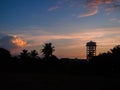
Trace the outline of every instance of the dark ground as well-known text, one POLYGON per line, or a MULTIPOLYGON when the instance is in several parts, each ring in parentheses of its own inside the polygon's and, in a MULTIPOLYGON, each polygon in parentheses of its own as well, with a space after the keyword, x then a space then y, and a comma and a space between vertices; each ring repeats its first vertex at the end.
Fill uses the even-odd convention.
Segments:
POLYGON ((1 72, 0 77, 0 90, 104 90, 111 90, 109 89, 116 90, 116 89, 119 90, 120 88, 120 74, 105 74, 85 73, 78 74, 58 73, 27 73, 11 72, 1 72))

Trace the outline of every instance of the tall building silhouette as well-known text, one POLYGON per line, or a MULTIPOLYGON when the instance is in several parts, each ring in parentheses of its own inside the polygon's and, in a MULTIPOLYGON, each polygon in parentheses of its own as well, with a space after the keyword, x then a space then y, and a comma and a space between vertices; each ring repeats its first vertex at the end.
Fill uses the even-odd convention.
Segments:
POLYGON ((90 41, 91 42, 87 42, 86 45, 86 52, 87 60, 93 59, 91 58, 94 56, 96 56, 96 42, 90 41))

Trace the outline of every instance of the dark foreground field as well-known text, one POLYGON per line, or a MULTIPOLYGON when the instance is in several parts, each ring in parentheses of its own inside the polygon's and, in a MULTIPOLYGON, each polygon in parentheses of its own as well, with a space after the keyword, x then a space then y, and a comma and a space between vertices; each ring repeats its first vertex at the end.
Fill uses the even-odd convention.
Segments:
POLYGON ((92 73, 73 74, 55 73, 23 73, 10 73, 1 72, 0 77, 0 90, 101 90, 106 89, 104 90, 109 90, 111 89, 116 90, 120 89, 120 74, 98 74, 92 73))

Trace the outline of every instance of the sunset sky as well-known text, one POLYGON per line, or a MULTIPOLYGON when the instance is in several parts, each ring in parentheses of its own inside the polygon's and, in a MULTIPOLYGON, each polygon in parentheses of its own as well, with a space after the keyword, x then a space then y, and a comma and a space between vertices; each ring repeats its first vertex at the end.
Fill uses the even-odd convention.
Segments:
POLYGON ((50 42, 55 46, 55 50, 54 54, 58 57, 81 58, 86 58, 86 42, 91 41, 91 40, 96 42, 97 44, 97 54, 108 51, 111 48, 116 45, 120 44, 120 0, 0 0, 0 46, 9 50, 14 54, 19 53, 23 48, 30 50, 36 49, 39 53, 41 48, 41 47, 44 43, 49 42, 50 42))

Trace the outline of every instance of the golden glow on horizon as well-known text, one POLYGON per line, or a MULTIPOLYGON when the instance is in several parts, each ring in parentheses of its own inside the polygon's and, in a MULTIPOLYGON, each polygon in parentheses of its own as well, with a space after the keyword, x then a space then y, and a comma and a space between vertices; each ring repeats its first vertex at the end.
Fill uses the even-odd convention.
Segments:
MULTIPOLYGON (((37 50, 40 50, 41 45, 42 45, 46 42, 52 42, 55 47, 55 55, 59 57, 65 57, 82 58, 86 58, 86 42, 90 41, 91 40, 95 41, 97 44, 97 56, 100 53, 109 51, 112 48, 116 45, 120 44, 119 39, 120 41, 120 32, 119 28, 97 28, 93 30, 87 30, 76 33, 69 33, 65 35, 63 34, 56 34, 52 33, 45 35, 47 34, 43 34, 36 36, 38 35, 34 36, 29 34, 29 36, 27 33, 20 37, 26 38, 26 41, 34 41, 30 43, 29 42, 26 46, 26 49, 31 50, 31 48, 33 48, 37 50)), ((19 39, 15 39, 14 41, 13 39, 13 43, 15 43, 19 46, 22 46, 26 44, 26 42, 24 42, 19 39)), ((42 31, 37 31, 34 33, 38 33, 42 31)))

